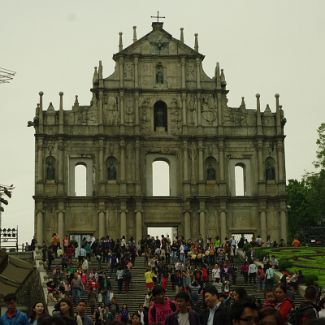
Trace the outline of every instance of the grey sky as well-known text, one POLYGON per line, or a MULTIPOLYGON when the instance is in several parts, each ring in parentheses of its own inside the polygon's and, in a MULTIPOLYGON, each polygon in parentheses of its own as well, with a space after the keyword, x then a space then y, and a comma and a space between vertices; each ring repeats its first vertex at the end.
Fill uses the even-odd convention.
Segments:
POLYGON ((166 0, 110 1, 58 0, 54 1, 38 0, 21 1, 15 0, 6 1, 0 0, 1 19, 0 38, 1 42, 0 66, 15 70, 17 74, 11 84, 0 84, 0 135, 0 183, 16 185, 14 194, 2 217, 3 227, 19 225, 21 241, 29 241, 33 234, 34 206, 32 197, 34 189, 34 129, 26 127, 27 121, 33 119, 39 91, 44 91, 45 108, 51 100, 58 110, 59 92, 63 90, 65 109, 71 109, 75 95, 79 94, 79 104, 89 104, 93 69, 99 60, 103 60, 104 76, 111 74, 114 68, 112 57, 118 50, 118 32, 122 31, 124 48, 132 42, 132 26, 137 25, 138 39, 151 31, 151 15, 155 15, 157 10, 166 17, 164 27, 174 38, 179 38, 179 28, 184 26, 185 42, 190 46, 194 46, 194 33, 199 33, 199 51, 206 56, 204 63, 205 72, 212 77, 217 60, 225 71, 229 92, 229 106, 240 106, 241 96, 245 97, 247 108, 256 108, 255 93, 260 93, 262 108, 268 103, 274 112, 275 108, 274 94, 278 93, 288 122, 285 128, 286 138, 286 162, 287 178, 300 178, 306 169, 311 170, 316 148, 316 128, 324 121, 325 49, 325 20, 323 16, 325 11, 325 1, 273 0, 238 0, 216 1, 166 0))

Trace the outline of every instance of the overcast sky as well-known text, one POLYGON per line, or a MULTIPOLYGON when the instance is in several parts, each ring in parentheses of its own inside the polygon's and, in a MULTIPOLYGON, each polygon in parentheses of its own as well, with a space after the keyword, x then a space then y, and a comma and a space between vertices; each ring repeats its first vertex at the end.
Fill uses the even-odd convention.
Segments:
POLYGON ((275 93, 279 93, 287 121, 286 128, 286 164, 287 178, 300 178, 306 169, 311 171, 316 149, 317 127, 324 121, 325 85, 325 18, 325 1, 273 0, 229 0, 225 1, 209 0, 196 1, 186 0, 91 1, 79 0, 58 0, 54 1, 38 0, 21 1, 15 0, 0 0, 1 21, 0 36, 0 66, 16 71, 16 75, 10 84, 0 84, 0 119, 1 123, 0 162, 0 183, 16 185, 12 199, 2 215, 2 227, 19 225, 20 240, 29 242, 33 234, 34 204, 32 197, 34 189, 34 129, 26 127, 27 121, 33 119, 39 91, 44 91, 44 104, 46 108, 51 100, 58 110, 59 92, 63 90, 65 109, 71 109, 76 93, 82 106, 90 103, 93 68, 99 60, 103 60, 104 78, 113 72, 112 54, 118 52, 118 33, 123 32, 124 48, 132 43, 132 26, 137 25, 138 39, 151 31, 151 17, 160 9, 160 14, 166 16, 164 27, 174 38, 179 38, 179 28, 184 26, 185 42, 190 46, 194 46, 194 33, 199 33, 199 51, 205 55, 204 70, 209 76, 213 76, 216 62, 224 69, 229 91, 229 106, 240 106, 241 96, 245 97, 247 108, 256 108, 255 93, 260 93, 262 108, 270 103, 271 111, 275 110, 275 93))

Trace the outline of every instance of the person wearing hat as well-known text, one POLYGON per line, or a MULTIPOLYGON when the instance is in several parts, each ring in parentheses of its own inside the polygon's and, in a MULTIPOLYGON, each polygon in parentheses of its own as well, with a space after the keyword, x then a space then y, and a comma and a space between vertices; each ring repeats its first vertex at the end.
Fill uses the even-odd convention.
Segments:
POLYGON ((30 324, 28 320, 28 318, 26 314, 18 310, 17 309, 17 299, 15 294, 11 293, 7 294, 4 298, 4 302, 5 302, 7 306, 7 310, 2 316, 0 320, 1 325, 28 325, 30 324))

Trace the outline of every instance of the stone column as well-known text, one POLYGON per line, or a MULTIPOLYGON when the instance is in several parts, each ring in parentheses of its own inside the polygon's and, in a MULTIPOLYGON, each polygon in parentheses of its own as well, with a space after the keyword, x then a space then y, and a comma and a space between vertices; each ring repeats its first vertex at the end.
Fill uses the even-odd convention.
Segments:
POLYGON ((196 59, 196 64, 197 80, 197 89, 200 89, 201 87, 200 73, 200 69, 201 63, 199 58, 196 59))
POLYGON ((120 178, 123 183, 125 180, 125 141, 124 139, 120 141, 120 160, 121 158, 120 167, 120 178))
POLYGON ((136 243, 138 243, 140 239, 141 240, 143 236, 142 231, 143 218, 142 217, 142 209, 141 202, 137 202, 136 205, 136 209, 135 213, 136 213, 135 217, 136 231, 136 243))
POLYGON ((202 125, 201 120, 201 95, 199 92, 197 95, 197 126, 201 126, 202 125))
POLYGON ((60 139, 58 145, 58 164, 59 168, 58 179, 58 190, 59 194, 63 194, 64 192, 64 143, 63 139, 60 139))
POLYGON ((188 150, 187 142, 185 139, 183 142, 183 164, 184 182, 187 182, 188 180, 188 150))
POLYGON ((126 231, 127 233, 126 226, 126 216, 127 210, 124 208, 122 208, 120 212, 120 237, 125 236, 127 236, 126 231))
POLYGON ((124 91, 121 90, 119 96, 119 101, 120 117, 120 123, 123 127, 124 123, 124 91))
POLYGON ((104 106, 103 99, 104 95, 102 90, 99 91, 98 110, 98 118, 99 132, 100 134, 103 133, 103 104, 104 106))
POLYGON ((139 94, 137 91, 135 94, 135 124, 138 125, 139 125, 139 94))
POLYGON ((140 195, 141 194, 141 190, 140 169, 140 140, 138 139, 136 139, 135 148, 135 169, 136 187, 136 195, 140 195))
POLYGON ((279 140, 277 144, 277 148, 278 166, 278 178, 279 182, 284 182, 284 177, 285 173, 284 168, 284 156, 283 152, 284 148, 283 149, 283 144, 282 140, 279 140))
POLYGON ((281 209, 280 214, 280 222, 281 232, 280 230, 281 238, 279 239, 284 239, 286 243, 287 239, 287 218, 286 211, 283 209, 281 209))
POLYGON ((185 89, 186 85, 185 72, 185 59, 183 56, 181 59, 181 79, 182 77, 181 81, 181 85, 182 89, 185 89))
POLYGON ((260 234, 263 241, 266 241, 267 237, 267 224, 266 213, 264 209, 263 208, 260 212, 260 229, 261 233, 260 234))
POLYGON ((124 61, 123 57, 120 57, 119 62, 119 75, 120 87, 123 88, 124 84, 124 61))
POLYGON ((223 109, 222 100, 222 96, 218 91, 217 95, 217 99, 218 117, 218 135, 221 136, 223 135, 223 109))
POLYGON ((135 57, 134 60, 134 87, 137 88, 139 87, 138 80, 138 57, 135 57))
POLYGON ((264 171, 263 154, 263 142, 262 140, 258 140, 257 148, 258 158, 258 178, 259 182, 263 182, 264 180, 264 171))
POLYGON ((105 212, 104 210, 100 210, 98 213, 98 235, 99 239, 105 236, 106 234, 105 223, 106 219, 105 212))
POLYGON ((61 243, 64 237, 64 212, 63 210, 59 210, 58 213, 58 235, 60 239, 61 243))
POLYGON ((121 194, 125 194, 126 192, 126 169, 125 152, 126 148, 125 140, 123 139, 121 140, 120 141, 120 192, 121 194))
POLYGON ((191 238, 190 223, 190 219, 191 217, 189 209, 188 211, 187 209, 184 213, 184 234, 185 240, 187 240, 191 238))
POLYGON ((37 177, 36 181, 40 183, 43 182, 43 177, 44 173, 43 168, 43 139, 39 138, 37 140, 37 158, 36 162, 37 166, 37 177))
POLYGON ((204 180, 204 174, 203 157, 203 144, 202 140, 199 140, 198 144, 199 156, 199 182, 203 182, 204 180))
POLYGON ((222 243, 223 241, 227 235, 227 231, 226 218, 226 211, 222 209, 220 215, 220 238, 222 243))
POLYGON ((184 93, 182 93, 182 125, 185 126, 187 125, 187 121, 186 106, 186 94, 184 93))
POLYGON ((220 181, 223 182, 225 181, 225 177, 224 162, 224 141, 222 138, 219 142, 218 146, 219 148, 219 165, 220 181))
POLYGON ((40 209, 36 214, 36 238, 39 245, 42 245, 43 239, 43 213, 40 209))
POLYGON ((206 222, 205 207, 205 203, 206 202, 202 201, 200 203, 199 217, 200 227, 200 234, 205 242, 206 239, 206 222))
POLYGON ((100 139, 99 140, 99 156, 98 160, 99 170, 99 179, 100 183, 103 183, 104 181, 104 143, 102 138, 100 139))
POLYGON ((196 183, 195 170, 196 169, 195 166, 195 161, 196 151, 195 144, 196 143, 192 142, 191 147, 191 181, 194 185, 196 183))

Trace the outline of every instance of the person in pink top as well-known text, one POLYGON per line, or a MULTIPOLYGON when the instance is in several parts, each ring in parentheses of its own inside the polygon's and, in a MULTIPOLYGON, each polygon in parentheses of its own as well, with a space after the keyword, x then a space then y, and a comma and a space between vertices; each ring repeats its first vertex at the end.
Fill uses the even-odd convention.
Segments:
POLYGON ((148 313, 148 324, 151 325, 155 323, 160 323, 161 325, 165 325, 166 317, 176 311, 176 305, 169 298, 165 296, 165 290, 160 286, 155 286, 152 291, 153 302, 150 307, 148 313))

